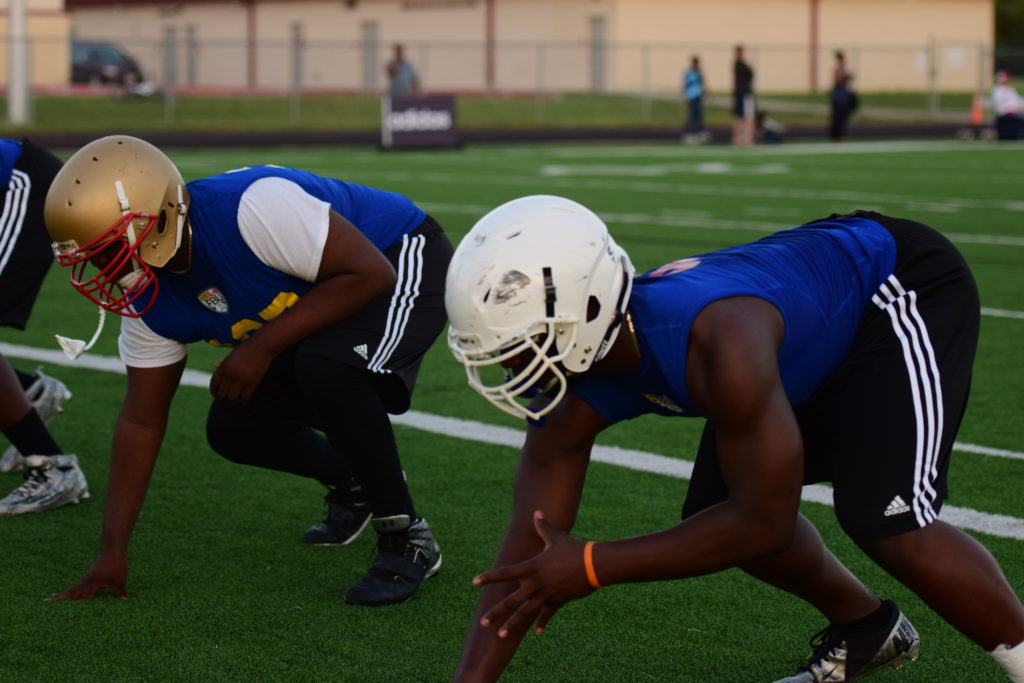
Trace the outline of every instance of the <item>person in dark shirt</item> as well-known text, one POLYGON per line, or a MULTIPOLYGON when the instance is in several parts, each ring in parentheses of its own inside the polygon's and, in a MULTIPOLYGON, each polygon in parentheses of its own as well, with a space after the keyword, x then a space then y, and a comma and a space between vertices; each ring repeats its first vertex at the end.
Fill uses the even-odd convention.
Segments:
POLYGON ((835 141, 845 140, 850 118, 856 109, 858 104, 857 96, 852 88, 853 74, 848 70, 844 53, 838 49, 835 53, 835 64, 833 72, 832 87, 829 92, 830 110, 830 138, 835 141))
POLYGON ((732 144, 738 146, 748 146, 754 144, 756 105, 754 91, 754 71, 745 59, 745 51, 743 45, 737 45, 734 52, 733 75, 733 129, 732 144))

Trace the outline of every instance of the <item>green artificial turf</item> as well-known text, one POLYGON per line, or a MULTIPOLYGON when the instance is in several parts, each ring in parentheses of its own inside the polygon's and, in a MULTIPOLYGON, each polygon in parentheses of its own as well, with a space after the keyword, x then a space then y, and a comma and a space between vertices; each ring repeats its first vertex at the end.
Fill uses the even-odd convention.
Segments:
MULTIPOLYGON (((516 450, 397 426, 403 462, 419 511, 428 519, 444 551, 444 567, 406 604, 376 609, 347 606, 340 597, 368 566, 374 548, 371 534, 344 548, 309 548, 300 543, 302 532, 322 516, 322 488, 297 477, 229 464, 206 447, 203 423, 210 396, 204 387, 183 386, 175 400, 168 434, 132 544, 128 599, 101 598, 85 604, 45 601, 44 597, 77 583, 96 555, 106 485, 109 442, 124 385, 120 374, 49 363, 46 367, 76 394, 50 427, 62 446, 79 455, 94 496, 81 504, 38 515, 0 519, 0 681, 445 681, 451 676, 477 594, 469 580, 490 563, 510 508, 516 450)), ((491 207, 523 194, 558 193, 582 201, 601 215, 640 269, 744 241, 830 213, 865 207, 924 221, 952 236, 975 270, 984 308, 1024 311, 1024 208, 1019 183, 1024 164, 1020 149, 982 143, 791 145, 749 150, 669 145, 481 146, 452 151, 386 153, 358 148, 172 149, 168 151, 188 179, 242 165, 269 162, 296 166, 406 194, 426 208, 456 241, 491 207)), ((542 636, 528 635, 505 676, 508 681, 771 681, 791 673, 808 651, 807 639, 825 623, 810 607, 733 570, 697 579, 611 587, 561 609, 542 636)), ((883 671, 870 680, 916 682, 1001 680, 994 662, 871 562, 842 534, 829 507, 807 502, 802 507, 837 555, 877 593, 897 600, 922 634, 922 658, 899 672, 883 671)), ((971 402, 958 441, 1021 453, 1024 449, 1024 365, 1019 361, 1024 319, 984 316, 971 402)), ((675 524, 688 482, 596 462, 590 472, 575 536, 603 540, 645 533, 675 524)), ((1024 499, 1019 495, 1024 460, 957 452, 950 471, 950 504, 1014 518, 1024 525, 1024 499)), ((463 372, 439 341, 424 362, 413 410, 520 428, 466 387, 463 372)), ((65 272, 52 268, 26 332, 3 331, 0 342, 54 350, 53 333, 88 338, 95 326, 96 309, 67 285, 65 272)), ((692 460, 702 423, 651 417, 616 426, 600 437, 602 443, 692 460)), ((975 532, 999 559, 1018 592, 1024 592, 1024 542, 975 532)), ((209 373, 225 351, 198 344, 190 349, 189 368, 209 373)), ((90 354, 116 357, 116 320, 90 354)), ((0 476, 3 493, 19 484, 14 474, 0 476)), ((37 362, 14 355, 13 364, 31 371, 37 362)))

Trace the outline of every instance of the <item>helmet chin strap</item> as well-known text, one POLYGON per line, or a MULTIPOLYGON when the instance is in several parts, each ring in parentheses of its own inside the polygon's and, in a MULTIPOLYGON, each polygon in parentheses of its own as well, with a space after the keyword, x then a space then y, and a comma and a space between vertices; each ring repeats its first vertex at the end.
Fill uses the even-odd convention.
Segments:
POLYGON ((56 340, 61 347, 65 355, 71 360, 75 360, 94 345, 98 339, 104 326, 106 310, 99 306, 99 316, 98 325, 92 337, 88 343, 81 340, 73 339, 59 335, 55 335, 56 340))
POLYGON ((177 186, 178 203, 177 208, 178 212, 177 221, 177 230, 175 250, 175 255, 181 245, 184 229, 185 222, 188 210, 188 204, 185 202, 183 185, 179 184, 177 186))
MULTIPOLYGON (((118 281, 118 285, 126 289, 130 288, 142 275, 143 271, 142 267, 133 259, 130 262, 132 271, 124 276, 118 281)), ((115 188, 118 198, 120 208, 123 216, 125 216, 131 212, 130 203, 128 199, 122 182, 119 179, 114 181, 115 188)), ((137 239, 133 221, 129 221, 126 227, 126 234, 128 239, 128 243, 131 248, 135 250, 137 239)))
POLYGON ((134 264, 133 265, 133 270, 127 273, 117 280, 117 285, 125 290, 130 290, 143 275, 143 272, 141 268, 134 264))

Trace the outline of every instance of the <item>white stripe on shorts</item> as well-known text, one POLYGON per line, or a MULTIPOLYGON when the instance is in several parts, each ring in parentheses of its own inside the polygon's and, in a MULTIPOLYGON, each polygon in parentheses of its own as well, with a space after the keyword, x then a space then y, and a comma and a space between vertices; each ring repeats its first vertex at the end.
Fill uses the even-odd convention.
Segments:
POLYGON ((402 338, 409 320, 419 289, 422 277, 425 235, 408 236, 404 235, 402 241, 402 245, 398 261, 399 265, 394 293, 389 307, 385 332, 383 337, 368 365, 370 371, 382 373, 391 373, 385 366, 390 359, 402 338))
POLYGON ((889 315, 895 333, 901 344, 908 373, 916 421, 916 435, 913 509, 918 523, 922 527, 937 519, 937 513, 934 506, 937 495, 933 485, 938 476, 936 467, 941 445, 943 426, 943 407, 941 381, 928 331, 917 307, 917 291, 906 291, 895 276, 891 275, 872 298, 873 303, 889 315))
POLYGON ((0 214, 0 273, 3 272, 16 245, 22 230, 31 188, 31 180, 27 173, 16 169, 12 173, 11 179, 4 199, 3 208, 0 214))

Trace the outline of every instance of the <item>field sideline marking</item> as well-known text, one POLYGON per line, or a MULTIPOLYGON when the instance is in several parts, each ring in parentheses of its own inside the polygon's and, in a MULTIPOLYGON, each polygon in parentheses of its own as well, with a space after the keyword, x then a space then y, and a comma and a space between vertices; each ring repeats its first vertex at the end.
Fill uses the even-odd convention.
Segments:
POLYGON ((1017 319, 1024 319, 1024 312, 982 307, 981 310, 981 314, 993 317, 1001 317, 1017 319))
MULTIPOLYGON (((446 436, 515 448, 521 447, 525 432, 512 428, 414 411, 391 418, 394 423, 446 436)), ((592 460, 625 468, 689 480, 694 467, 693 462, 641 451, 612 446, 595 445, 592 451, 592 460)), ((987 513, 947 504, 942 507, 940 519, 958 527, 1001 537, 1024 540, 1024 520, 1010 516, 987 513)), ((833 507, 833 490, 824 485, 808 485, 803 487, 802 500, 833 507)), ((1014 454, 1021 458, 1024 454, 1014 454)))
MULTIPOLYGON (((519 449, 526 433, 522 430, 468 420, 436 415, 414 410, 391 418, 393 423, 441 435, 519 449)), ((595 445, 592 451, 592 460, 630 469, 688 480, 692 476, 693 462, 647 452, 612 446, 595 445)), ((941 510, 940 519, 959 527, 992 535, 1024 541, 1024 520, 1010 516, 982 512, 946 504, 941 510)), ((83 367, 96 370, 125 374, 124 366, 118 358, 87 354, 74 361, 68 360, 61 351, 40 349, 0 342, 0 353, 7 355, 69 367, 83 367)), ((832 506, 832 488, 820 485, 808 485, 803 488, 802 500, 832 506)), ((953 446, 957 450, 997 456, 1024 459, 1024 453, 957 443, 953 446)), ((181 385, 204 388, 208 387, 211 374, 186 368, 181 381, 181 385)))

